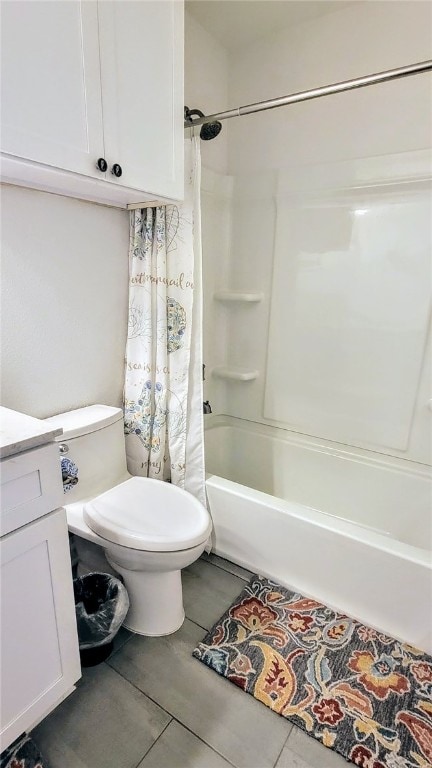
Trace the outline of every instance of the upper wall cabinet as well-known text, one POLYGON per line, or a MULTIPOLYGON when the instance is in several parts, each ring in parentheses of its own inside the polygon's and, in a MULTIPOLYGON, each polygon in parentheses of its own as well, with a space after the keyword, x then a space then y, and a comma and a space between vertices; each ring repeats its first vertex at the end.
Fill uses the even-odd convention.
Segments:
POLYGON ((1 109, 2 180, 74 196, 122 205, 158 198, 179 199, 183 194, 183 2, 178 0, 65 0, 60 3, 49 0, 2 0, 1 109))
POLYGON ((93 2, 19 2, 8 0, 2 3, 1 120, 1 143, 3 152, 70 171, 96 176, 96 159, 104 155, 100 71, 98 47, 98 26, 97 5, 93 2))
POLYGON ((162 195, 181 197, 183 193, 183 6, 181 2, 162 0, 146 0, 139 2, 127 0, 99 0, 99 26, 102 81, 102 98, 106 155, 109 160, 108 176, 115 178, 110 172, 114 163, 121 166, 122 178, 126 186, 140 189, 144 179, 151 190, 162 195))

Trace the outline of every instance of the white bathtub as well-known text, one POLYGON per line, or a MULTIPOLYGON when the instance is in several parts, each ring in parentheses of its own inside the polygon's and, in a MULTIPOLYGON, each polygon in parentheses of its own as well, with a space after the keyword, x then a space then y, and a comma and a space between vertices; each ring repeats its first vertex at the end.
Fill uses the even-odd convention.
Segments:
POLYGON ((355 449, 347 450, 278 429, 228 417, 211 417, 206 433, 207 494, 214 525, 214 551, 221 556, 321 601, 383 631, 432 653, 432 565, 431 472, 427 466, 355 449))

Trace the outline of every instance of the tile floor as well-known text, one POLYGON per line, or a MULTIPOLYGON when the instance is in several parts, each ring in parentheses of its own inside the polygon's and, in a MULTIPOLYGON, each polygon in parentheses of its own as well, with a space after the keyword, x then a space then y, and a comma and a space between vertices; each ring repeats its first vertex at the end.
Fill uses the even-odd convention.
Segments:
POLYGON ((238 566, 211 555, 203 557, 183 572, 184 597, 186 617, 183 627, 173 635, 162 638, 144 638, 121 630, 116 640, 114 652, 106 663, 85 670, 75 692, 35 729, 33 736, 51 768, 230 768, 346 768, 346 761, 193 658, 191 654, 195 646, 240 592, 251 574, 238 566))

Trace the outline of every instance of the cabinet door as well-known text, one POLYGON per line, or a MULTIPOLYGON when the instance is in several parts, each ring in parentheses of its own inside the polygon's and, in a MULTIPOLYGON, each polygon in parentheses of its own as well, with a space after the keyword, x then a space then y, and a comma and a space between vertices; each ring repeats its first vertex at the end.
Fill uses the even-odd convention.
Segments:
POLYGON ((29 728, 69 692, 80 675, 80 667, 67 528, 65 511, 60 509, 3 537, 0 543, 1 579, 1 677, 2 683, 0 752, 24 731, 29 728))
POLYGON ((181 198, 183 193, 183 2, 179 0, 121 0, 99 0, 99 21, 104 129, 106 156, 110 171, 114 162, 122 167, 122 176, 118 179, 108 171, 107 178, 122 185, 166 197, 181 198))
POLYGON ((104 156, 98 36, 97 0, 64 0, 55 3, 50 0, 2 0, 1 65, 1 143, 3 152, 18 157, 100 178, 106 177, 95 168, 97 159, 104 156))

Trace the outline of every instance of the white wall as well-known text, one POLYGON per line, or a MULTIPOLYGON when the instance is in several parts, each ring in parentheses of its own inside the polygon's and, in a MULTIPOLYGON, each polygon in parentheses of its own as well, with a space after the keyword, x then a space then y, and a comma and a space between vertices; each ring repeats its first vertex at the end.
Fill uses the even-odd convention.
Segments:
MULTIPOLYGON (((371 2, 357 2, 325 16, 285 29, 237 52, 230 57, 229 102, 232 107, 300 91, 426 60, 432 58, 432 4, 419 0, 376 0, 371 2)), ((234 174, 285 167, 294 163, 339 161, 350 158, 400 152, 429 146, 431 129, 431 102, 430 73, 400 80, 230 120, 229 173, 234 174)))
POLYGON ((36 191, 2 186, 2 255, 1 278, 2 352, 2 405, 40 418, 96 402, 121 406, 124 371, 124 355, 127 327, 128 259, 128 213, 36 191))
MULTIPOLYGON (((197 108, 206 114, 219 111, 228 108, 228 52, 196 20, 186 9, 185 16, 185 103, 190 109, 197 108)), ((225 121, 222 131, 216 139, 201 142, 202 162, 204 167, 220 173, 227 173, 228 145, 229 126, 225 121)))

